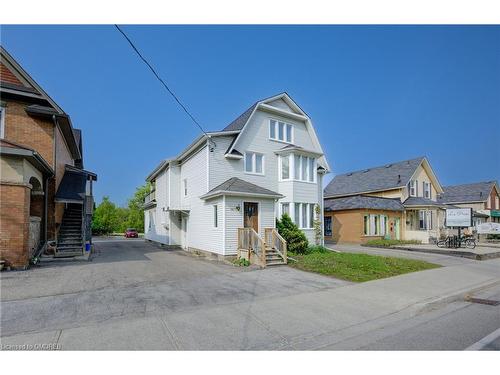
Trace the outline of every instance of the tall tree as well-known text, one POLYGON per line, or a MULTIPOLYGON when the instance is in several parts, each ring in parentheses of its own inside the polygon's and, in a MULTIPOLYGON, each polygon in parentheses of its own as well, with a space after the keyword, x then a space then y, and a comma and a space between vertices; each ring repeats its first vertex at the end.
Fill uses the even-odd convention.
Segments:
POLYGON ((128 213, 127 226, 132 227, 136 229, 140 232, 144 232, 144 202, 145 198, 150 192, 150 184, 146 182, 146 184, 137 188, 135 192, 133 197, 128 201, 128 213))

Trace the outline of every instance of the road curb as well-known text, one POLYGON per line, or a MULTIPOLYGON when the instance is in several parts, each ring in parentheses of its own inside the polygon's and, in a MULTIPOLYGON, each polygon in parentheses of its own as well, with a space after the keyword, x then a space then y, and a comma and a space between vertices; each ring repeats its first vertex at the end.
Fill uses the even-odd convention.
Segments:
POLYGON ((484 349, 487 346, 493 342, 500 337, 500 328, 486 336, 477 342, 465 349, 467 351, 476 351, 484 349))
POLYGON ((417 313, 422 313, 430 310, 434 310, 444 304, 446 304, 460 300, 463 300, 470 294, 476 293, 480 291, 500 284, 500 279, 492 280, 480 284, 472 288, 470 287, 465 288, 457 292, 452 292, 447 295, 421 302, 416 305, 421 305, 417 313))

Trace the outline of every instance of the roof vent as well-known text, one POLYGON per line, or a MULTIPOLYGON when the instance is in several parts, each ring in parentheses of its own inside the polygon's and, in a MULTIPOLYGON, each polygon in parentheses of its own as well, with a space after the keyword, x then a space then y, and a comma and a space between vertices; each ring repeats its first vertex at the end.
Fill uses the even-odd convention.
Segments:
POLYGON ((388 164, 384 167, 388 168, 392 166, 392 164, 388 164))

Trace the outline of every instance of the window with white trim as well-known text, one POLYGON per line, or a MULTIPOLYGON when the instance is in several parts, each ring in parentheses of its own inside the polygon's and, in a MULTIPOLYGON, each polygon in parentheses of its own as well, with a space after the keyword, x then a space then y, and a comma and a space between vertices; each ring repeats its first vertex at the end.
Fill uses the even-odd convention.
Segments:
POLYGON ((0 138, 4 139, 5 125, 5 108, 1 106, 0 107, 0 138))
POLYGON ((213 205, 213 225, 216 229, 218 226, 218 205, 213 205))
POLYGON ((290 156, 288 155, 286 156, 282 156, 281 159, 281 177, 283 180, 287 180, 290 179, 290 156))
POLYGON ((425 182, 424 180, 423 184, 423 188, 424 198, 432 199, 431 198, 431 183, 425 182))
POLYGON ((314 211, 315 203, 294 203, 294 219, 294 223, 301 229, 312 229, 314 225, 313 226, 314 218, 314 211))
POLYGON ((289 143, 293 143, 293 125, 285 122, 270 119, 269 124, 269 137, 270 139, 289 143))
POLYGON ((409 196, 414 197, 416 197, 416 181, 414 180, 410 180, 408 185, 409 195, 409 196))
POLYGON ((418 226, 419 230, 432 230, 432 211, 423 210, 419 210, 418 212, 419 224, 418 226))
POLYGON ((283 216, 285 214, 290 215, 290 203, 281 203, 281 216, 283 216))
POLYGON ((363 216, 363 234, 366 236, 385 236, 388 231, 388 217, 385 215, 368 214, 363 216))
POLYGON ((244 164, 245 172, 248 173, 264 175, 264 155, 260 153, 250 152, 245 152, 244 159, 244 164))

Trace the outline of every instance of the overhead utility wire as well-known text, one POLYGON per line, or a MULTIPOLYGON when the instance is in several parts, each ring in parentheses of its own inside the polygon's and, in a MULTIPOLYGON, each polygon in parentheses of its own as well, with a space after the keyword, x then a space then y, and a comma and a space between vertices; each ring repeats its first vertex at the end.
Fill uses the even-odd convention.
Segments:
POLYGON ((140 58, 149 68, 155 76, 180 106, 184 111, 205 135, 209 138, 211 137, 207 134, 199 123, 175 94, 168 86, 155 70, 152 66, 142 55, 134 44, 122 29, 116 24, 114 25, 117 29, 123 36, 128 42, 132 48, 140 58))

